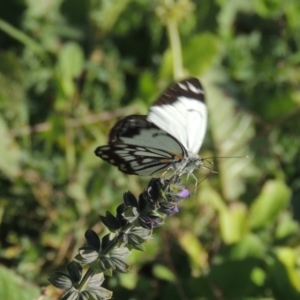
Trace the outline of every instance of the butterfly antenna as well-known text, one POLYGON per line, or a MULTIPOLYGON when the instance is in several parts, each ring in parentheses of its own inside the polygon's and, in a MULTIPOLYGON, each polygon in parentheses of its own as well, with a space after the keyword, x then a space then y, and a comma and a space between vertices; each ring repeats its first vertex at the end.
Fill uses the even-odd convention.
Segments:
POLYGON ((202 158, 204 160, 212 164, 213 164, 212 162, 208 161, 208 159, 212 159, 213 158, 213 159, 218 158, 247 158, 248 160, 249 156, 250 155, 247 155, 243 156, 226 156, 212 157, 202 158))

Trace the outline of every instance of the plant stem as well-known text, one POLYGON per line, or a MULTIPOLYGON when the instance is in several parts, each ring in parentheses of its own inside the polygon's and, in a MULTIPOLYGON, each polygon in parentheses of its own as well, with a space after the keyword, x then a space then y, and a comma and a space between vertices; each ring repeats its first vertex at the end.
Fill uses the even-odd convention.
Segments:
POLYGON ((173 69, 173 75, 175 80, 182 78, 184 74, 183 70, 182 55, 180 37, 178 32, 178 28, 176 20, 175 20, 171 17, 170 17, 167 22, 166 26, 167 26, 168 35, 170 43, 172 53, 173 69))
POLYGON ((82 290, 90 279, 96 272, 97 271, 91 268, 89 268, 82 279, 78 287, 78 290, 82 290))

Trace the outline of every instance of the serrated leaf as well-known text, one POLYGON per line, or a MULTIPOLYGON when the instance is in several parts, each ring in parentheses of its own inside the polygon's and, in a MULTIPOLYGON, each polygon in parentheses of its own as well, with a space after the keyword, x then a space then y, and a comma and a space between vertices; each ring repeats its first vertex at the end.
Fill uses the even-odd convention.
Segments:
POLYGON ((72 288, 73 284, 71 279, 70 279, 69 275, 63 272, 58 271, 51 274, 48 280, 56 287, 60 289, 68 290, 68 289, 72 288))
POLYGON ((260 194, 254 201, 250 208, 249 220, 250 224, 253 229, 258 229, 273 223, 278 216, 280 212, 286 208, 288 201, 290 197, 290 189, 286 186, 284 182, 277 180, 270 180, 264 185, 260 194))

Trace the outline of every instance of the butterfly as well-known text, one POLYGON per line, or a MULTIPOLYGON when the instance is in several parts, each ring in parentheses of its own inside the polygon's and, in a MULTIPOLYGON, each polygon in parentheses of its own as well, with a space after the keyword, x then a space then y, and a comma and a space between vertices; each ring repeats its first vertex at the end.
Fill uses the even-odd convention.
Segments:
POLYGON ((111 164, 117 166, 119 170, 125 173, 143 176, 151 176, 161 171, 166 171, 173 170, 174 175, 180 176, 186 173, 194 177, 193 172, 195 168, 199 168, 203 166, 203 160, 198 154, 203 142, 206 131, 207 121, 207 108, 205 102, 204 91, 201 84, 197 78, 190 78, 178 82, 166 90, 150 108, 148 115, 131 115, 122 119, 116 123, 110 132, 108 145, 97 147, 94 154, 111 164))

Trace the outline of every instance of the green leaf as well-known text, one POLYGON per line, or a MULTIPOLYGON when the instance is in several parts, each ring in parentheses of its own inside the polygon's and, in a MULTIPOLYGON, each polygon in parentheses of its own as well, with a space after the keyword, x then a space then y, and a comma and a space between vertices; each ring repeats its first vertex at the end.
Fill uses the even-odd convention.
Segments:
POLYGON ((202 34, 196 35, 191 38, 184 44, 183 49, 183 60, 184 68, 188 70, 190 74, 195 76, 199 76, 199 74, 203 74, 207 69, 209 69, 214 62, 219 52, 219 47, 218 40, 216 36, 210 33, 204 33, 202 34))
POLYGON ((26 282, 24 279, 17 275, 12 271, 0 265, 0 299, 18 300, 20 299, 24 300, 28 300, 37 299, 40 294, 40 290, 38 287, 34 286, 29 282, 26 282))
MULTIPOLYGON (((251 274, 254 268, 258 265, 259 261, 254 258, 248 258, 242 260, 226 261, 221 264, 212 265, 208 277, 209 282, 213 282, 222 292, 223 299, 245 299, 245 295, 247 295, 248 291, 254 289, 254 283, 250 279, 251 274)), ((280 299, 285 299, 284 297, 280 299)))
POLYGON ((291 194, 290 189, 286 186, 284 182, 277 180, 270 180, 264 185, 260 194, 254 201, 250 208, 249 220, 251 228, 258 229, 266 226, 273 223, 281 212, 286 208, 289 199, 291 194))
POLYGON ((84 65, 84 55, 81 48, 78 44, 69 42, 65 44, 62 49, 58 57, 58 64, 57 69, 59 82, 66 97, 72 96, 75 90, 74 80, 80 73, 83 69, 84 65))
POLYGON ((5 174, 8 178, 13 178, 17 176, 20 170, 21 150, 20 150, 18 145, 14 139, 13 139, 3 118, 2 119, 0 115, 0 134, 1 138, 0 147, 0 171, 5 174))
POLYGON ((268 263, 268 270, 270 285, 274 293, 275 299, 289 299, 293 300, 300 299, 300 277, 296 265, 298 255, 293 249, 286 247, 276 248, 275 256, 267 261, 268 263))
POLYGON ((155 264, 153 268, 153 273, 157 278, 171 282, 175 283, 176 279, 174 275, 170 269, 164 266, 159 264, 155 264))
POLYGON ((297 235, 299 231, 299 225, 297 221, 293 220, 291 215, 289 214, 291 213, 285 213, 282 219, 281 217, 275 233, 276 239, 284 239, 289 237, 294 238, 292 237, 297 238, 297 235))
POLYGON ((207 264, 207 259, 208 255, 197 236, 192 232, 191 231, 187 231, 183 233, 182 232, 179 238, 179 242, 181 246, 185 251, 188 255, 195 272, 199 273, 207 264))
POLYGON ((259 239, 257 235, 252 234, 248 234, 248 235, 238 242, 231 247, 230 254, 231 259, 236 260, 241 260, 250 257, 263 258, 265 254, 264 245, 264 243, 259 239))
POLYGON ((242 203, 235 202, 231 204, 227 209, 222 211, 220 215, 220 230, 222 238, 225 243, 229 244, 237 242, 241 240, 247 233, 248 229, 247 214, 247 210, 246 206, 242 203))

